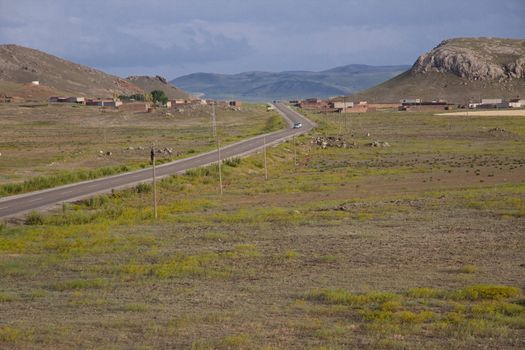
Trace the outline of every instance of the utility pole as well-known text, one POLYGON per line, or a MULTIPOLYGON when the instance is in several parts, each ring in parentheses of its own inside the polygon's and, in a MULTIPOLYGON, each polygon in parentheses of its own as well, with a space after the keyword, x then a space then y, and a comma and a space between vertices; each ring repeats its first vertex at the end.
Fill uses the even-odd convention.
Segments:
POLYGON ((265 176, 265 180, 268 180, 268 173, 267 164, 266 147, 266 135, 264 135, 263 138, 264 147, 263 148, 264 158, 265 176))
POLYGON ((156 220, 158 216, 157 211, 157 204, 156 183, 156 172, 155 155, 155 151, 154 146, 152 146, 150 154, 150 156, 152 164, 153 187, 153 203, 154 213, 154 217, 156 220))
POLYGON ((213 126, 214 131, 216 138, 217 147, 218 159, 217 163, 218 163, 219 180, 220 192, 221 197, 223 194, 222 173, 221 165, 220 144, 219 136, 216 127, 216 120, 215 105, 215 101, 214 101, 212 106, 213 126))
POLYGON ((293 156, 294 164, 294 169, 297 165, 297 156, 296 147, 296 143, 295 134, 293 137, 293 146, 294 158, 293 156))
POLYGON ((216 122, 215 105, 215 101, 213 101, 212 106, 212 133, 214 138, 216 138, 216 131, 217 133, 216 126, 216 122))

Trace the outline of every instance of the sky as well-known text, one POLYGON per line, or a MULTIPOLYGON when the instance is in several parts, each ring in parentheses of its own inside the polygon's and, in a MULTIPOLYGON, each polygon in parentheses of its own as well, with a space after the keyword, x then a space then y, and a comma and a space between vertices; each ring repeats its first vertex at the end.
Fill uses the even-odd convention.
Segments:
POLYGON ((93 0, 89 1, 67 0, 0 0, 0 44, 16 44, 33 48, 82 64, 124 77, 131 75, 162 75, 169 79, 196 72, 233 73, 248 71, 322 70, 349 64, 392 65, 413 63, 421 53, 427 52, 447 38, 481 36, 516 38, 525 38, 525 0, 313 0, 168 0, 93 0))

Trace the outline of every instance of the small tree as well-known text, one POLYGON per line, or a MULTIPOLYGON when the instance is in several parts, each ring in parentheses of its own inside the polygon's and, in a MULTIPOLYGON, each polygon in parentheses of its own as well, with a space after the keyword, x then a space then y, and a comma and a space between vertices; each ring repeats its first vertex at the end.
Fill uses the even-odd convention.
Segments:
POLYGON ((152 98, 154 103, 160 102, 163 106, 164 105, 168 102, 168 98, 163 90, 153 90, 151 93, 152 98))

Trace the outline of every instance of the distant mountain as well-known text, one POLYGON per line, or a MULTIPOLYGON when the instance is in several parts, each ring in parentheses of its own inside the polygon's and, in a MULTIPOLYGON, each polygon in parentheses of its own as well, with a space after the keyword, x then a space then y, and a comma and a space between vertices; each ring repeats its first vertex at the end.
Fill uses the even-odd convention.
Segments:
POLYGON ((335 68, 319 72, 303 71, 263 72, 258 71, 227 75, 228 74, 196 73, 180 77, 170 81, 175 85, 194 94, 203 94, 208 98, 229 99, 262 100, 287 99, 313 97, 328 97, 337 95, 348 94, 365 89, 388 79, 408 69, 410 66, 380 66, 358 65, 354 64, 335 68))
POLYGON ((166 96, 170 99, 190 99, 194 97, 169 83, 166 79, 158 75, 154 77, 146 76, 129 76, 126 80, 142 89, 147 92, 150 92, 154 90, 161 90, 165 92, 166 96))
POLYGON ((405 98, 421 98, 427 100, 444 99, 453 103, 465 103, 469 100, 478 100, 482 98, 504 98, 525 97, 525 40, 519 39, 484 38, 457 38, 443 41, 431 51, 420 56, 409 70, 383 83, 362 92, 353 95, 351 99, 381 102, 393 102, 405 98))
POLYGON ((37 50, 16 45, 0 45, 0 94, 19 96, 29 98, 46 98, 52 95, 74 95, 90 97, 111 97, 113 93, 130 95, 136 93, 143 93, 142 89, 123 79, 86 66, 80 65, 37 50), (40 87, 31 86, 31 81, 40 81, 40 87))

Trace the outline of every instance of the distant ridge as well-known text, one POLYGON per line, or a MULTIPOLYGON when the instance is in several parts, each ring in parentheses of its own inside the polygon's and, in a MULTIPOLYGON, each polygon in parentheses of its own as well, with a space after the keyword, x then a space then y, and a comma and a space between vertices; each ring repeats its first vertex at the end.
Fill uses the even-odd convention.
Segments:
POLYGON ((404 98, 419 98, 427 100, 444 99, 453 103, 464 104, 470 100, 474 101, 483 98, 495 98, 499 97, 507 99, 525 96, 525 40, 521 39, 486 38, 456 38, 443 41, 431 51, 420 56, 409 70, 383 83, 359 93, 353 94, 350 98, 354 100, 367 100, 373 102, 396 102, 404 98))
POLYGON ((170 81, 175 85, 194 94, 201 93, 210 98, 256 100, 289 99, 311 97, 327 97, 351 93, 362 90, 389 79, 406 70, 410 66, 374 66, 354 64, 335 68, 319 72, 301 71, 267 72, 256 71, 231 74, 196 73, 180 77, 170 81))
POLYGON ((153 77, 151 76, 131 76, 126 78, 126 80, 135 85, 147 92, 150 92, 154 90, 161 90, 165 92, 166 96, 170 99, 192 99, 193 97, 188 93, 174 86, 170 83, 163 77, 157 75, 153 77))
POLYGON ((114 93, 130 95, 136 93, 143 93, 142 89, 126 80, 89 67, 77 64, 37 50, 16 45, 0 45, 0 94, 37 98, 45 98, 51 95, 74 95, 90 97, 111 97, 114 93), (37 88, 30 85, 31 81, 39 81, 41 85, 37 88))

